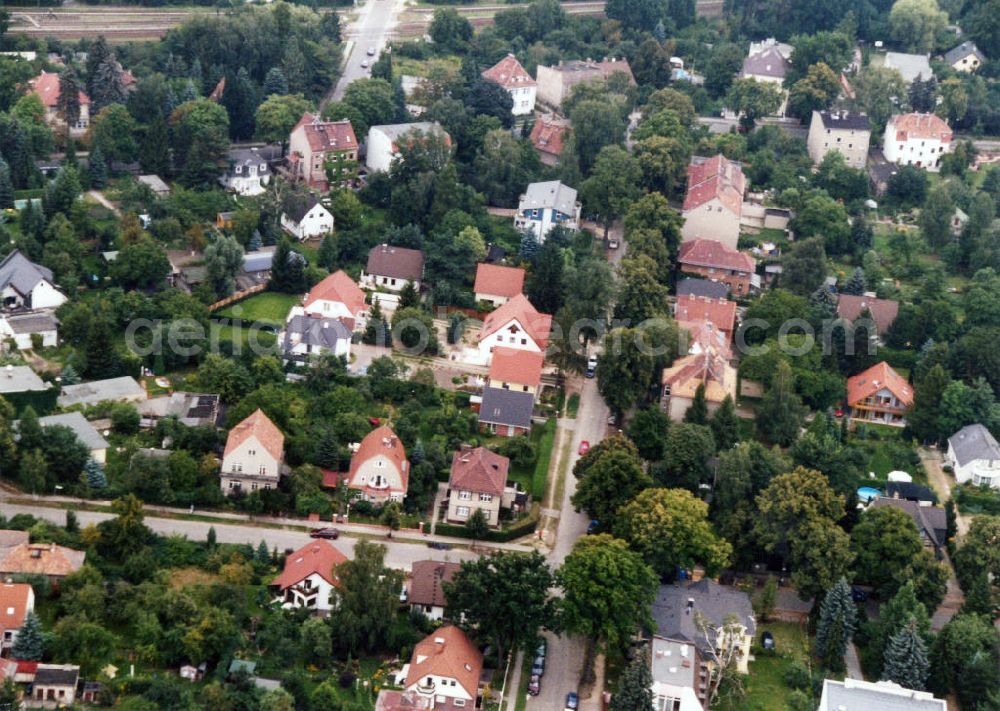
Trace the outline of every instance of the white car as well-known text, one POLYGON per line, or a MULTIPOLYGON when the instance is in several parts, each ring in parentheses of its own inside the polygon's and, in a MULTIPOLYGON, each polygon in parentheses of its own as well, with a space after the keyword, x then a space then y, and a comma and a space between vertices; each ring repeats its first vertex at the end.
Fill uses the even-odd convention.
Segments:
POLYGON ((368 59, 364 59, 361 63, 361 67, 366 69, 369 67, 369 63, 368 59))
POLYGON ((375 47, 369 47, 367 50, 367 55, 370 56, 375 56, 376 52, 376 51, 375 47))

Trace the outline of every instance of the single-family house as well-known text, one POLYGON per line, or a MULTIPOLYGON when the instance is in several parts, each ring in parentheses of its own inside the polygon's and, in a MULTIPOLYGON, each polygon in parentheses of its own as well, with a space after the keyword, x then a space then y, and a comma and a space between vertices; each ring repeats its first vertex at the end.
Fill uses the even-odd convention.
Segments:
POLYGON ((538 312, 524 294, 518 294, 486 316, 479 334, 479 351, 487 360, 496 346, 504 346, 515 349, 544 353, 547 347, 551 328, 552 316, 538 312))
POLYGON ((929 487, 905 481, 888 481, 886 487, 886 494, 888 498, 893 498, 916 502, 921 505, 926 506, 932 506, 938 503, 937 496, 929 487))
POLYGON ((907 689, 891 681, 871 682, 859 679, 846 678, 842 681, 824 678, 821 698, 817 711, 947 711, 946 700, 936 699, 931 692, 907 689))
POLYGON ((493 351, 487 381, 489 387, 511 390, 530 393, 534 396, 539 395, 544 357, 542 353, 526 350, 497 346, 493 351))
POLYGON ((168 395, 159 396, 142 402, 136 406, 141 418, 140 423, 142 427, 153 427, 158 420, 168 417, 175 417, 181 423, 189 427, 205 425, 216 426, 219 415, 219 394, 209 394, 180 391, 176 391, 168 395))
POLYGON ((931 549, 940 557, 947 544, 947 518, 945 509, 937 506, 926 505, 922 502, 905 499, 879 496, 872 500, 868 508, 877 508, 888 507, 900 509, 909 515, 915 524, 925 547, 931 549))
POLYGON ((686 584, 660 586, 652 606, 652 617, 656 626, 656 634, 667 640, 690 643, 696 647, 704 662, 708 664, 713 652, 727 640, 710 633, 706 635, 699 627, 697 620, 700 616, 712 625, 722 626, 730 616, 735 616, 741 630, 732 643, 739 645, 736 666, 739 673, 747 674, 750 650, 756 627, 752 603, 749 594, 734 587, 723 586, 707 578, 698 581, 686 584))
POLYGON ((966 41, 955 47, 944 54, 944 61, 956 71, 970 73, 976 71, 986 60, 985 55, 981 52, 973 41, 966 41))
POLYGON ((661 376, 661 408, 674 421, 682 421, 700 386, 704 386, 704 392, 709 412, 714 413, 728 395, 735 402, 737 394, 737 370, 730 364, 731 354, 728 337, 717 329, 711 322, 701 321, 690 325, 689 330, 691 338, 688 354, 678 359, 670 366, 664 369, 661 376))
POLYGON ((220 483, 223 493, 230 495, 238 493, 250 493, 257 490, 276 488, 280 479, 283 456, 284 435, 259 407, 250 415, 231 429, 228 435, 220 475, 220 483))
POLYGON ((102 434, 78 411, 46 416, 39 418, 39 423, 43 429, 54 426, 61 426, 70 429, 81 443, 88 449, 91 458, 103 465, 106 461, 106 455, 109 444, 102 434))
POLYGON ((597 81, 605 81, 620 73, 628 85, 634 86, 636 82, 627 59, 606 58, 600 61, 594 61, 589 59, 563 62, 561 60, 557 66, 537 66, 537 101, 555 109, 559 108, 564 100, 569 97, 573 87, 579 84, 597 81))
POLYGON ((705 668, 696 646, 686 641, 679 641, 667 639, 659 635, 654 635, 650 643, 650 667, 652 682, 653 708, 662 711, 703 711, 707 707, 705 678, 701 675, 705 668))
POLYGON ((419 292, 423 275, 424 255, 421 250, 407 248, 384 244, 379 244, 370 249, 366 266, 360 277, 360 286, 397 292, 402 290, 407 283, 412 283, 415 289, 419 292))
POLYGON ((696 238, 682 243, 678 251, 678 261, 679 269, 682 273, 696 275, 725 285, 725 292, 731 291, 737 295, 746 295, 753 289, 759 286, 759 280, 756 276, 756 260, 749 255, 714 239, 696 238))
POLYGON ((82 567, 86 555, 85 551, 79 551, 52 543, 29 543, 25 541, 18 544, 0 549, 0 580, 10 576, 21 576, 38 575, 47 577, 50 582, 56 583, 82 567))
POLYGON ((942 157, 952 149, 953 132, 945 121, 933 113, 910 113, 891 116, 887 123, 883 140, 883 155, 888 162, 900 165, 909 165, 935 172, 939 171, 942 157))
POLYGON ((235 148, 228 152, 226 160, 227 165, 225 171, 219 180, 224 187, 242 196, 255 196, 263 193, 271 178, 271 170, 265 157, 260 153, 259 148, 235 148))
POLYGON ((442 583, 451 582, 461 567, 459 563, 430 560, 415 561, 411 568, 410 584, 407 598, 411 610, 420 612, 432 620, 444 619, 447 603, 442 583))
POLYGON ((837 305, 837 317, 853 322, 857 319, 866 311, 870 314, 878 335, 883 336, 891 326, 898 315, 899 305, 897 301, 889 299, 881 299, 874 296, 845 294, 838 294, 837 305))
POLYGON ((368 433, 361 441, 351 460, 348 478, 348 485, 350 489, 357 491, 362 499, 376 503, 391 501, 401 502, 405 497, 408 489, 409 465, 403 443, 390 427, 383 425, 368 433))
POLYGON ((478 263, 473 290, 476 301, 482 303, 487 303, 494 307, 500 306, 515 297, 523 293, 525 277, 525 269, 486 263, 478 263))
POLYGON ((925 81, 930 79, 934 76, 929 61, 929 55, 903 53, 890 51, 885 54, 883 66, 888 69, 896 69, 900 73, 907 85, 918 79, 925 81))
POLYGON ((12 340, 17 350, 29 350, 35 348, 34 339, 39 339, 41 348, 54 347, 58 345, 58 328, 59 322, 52 310, 39 310, 4 314, 0 312, 0 341, 12 340))
POLYGON ((339 318, 330 318, 302 313, 296 313, 288 317, 283 334, 279 338, 282 345, 283 358, 286 362, 291 361, 302 363, 319 356, 328 354, 348 359, 350 355, 352 328, 339 318))
POLYGON ((451 146, 451 136, 436 122, 412 122, 414 123, 379 125, 370 127, 366 144, 366 167, 369 173, 388 172, 394 161, 401 158, 400 145, 408 145, 424 136, 440 136, 447 145, 451 146))
POLYGON ((30 706, 41 705, 50 706, 71 706, 75 703, 79 678, 79 666, 68 664, 39 664, 36 669, 31 687, 31 697, 25 702, 30 706))
POLYGON ((304 546, 286 557, 283 571, 268 586, 277 593, 279 600, 283 608, 304 608, 327 614, 337 605, 333 591, 340 584, 335 572, 336 567, 347 561, 347 557, 326 540, 312 540, 304 546))
MULTIPOLYGON (((694 296, 715 299, 726 299, 729 295, 729 288, 727 284, 723 282, 704 279, 692 278, 688 277, 679 279, 676 286, 677 296, 694 296)), ((687 243, 694 244, 697 242, 687 243)))
POLYGON ((375 705, 375 711, 429 711, 433 706, 433 699, 410 691, 401 691, 383 688, 378 694, 375 705))
MULTIPOLYGON (((60 77, 58 73, 43 71, 29 82, 31 92, 40 98, 45 109, 45 121, 48 126, 54 129, 59 129, 66 126, 66 122, 59 109, 60 89, 60 77)), ((71 136, 76 137, 82 136, 88 129, 91 117, 90 112, 91 104, 89 96, 84 91, 79 91, 79 116, 75 122, 69 126, 71 136)))
POLYGON ((965 426, 949 438, 946 459, 953 471, 956 481, 960 484, 971 482, 975 486, 988 486, 1000 489, 1000 445, 986 427, 978 423, 965 426))
POLYGON ((55 286, 52 271, 31 261, 19 249, 14 249, 0 263, 0 296, 3 310, 8 311, 17 309, 38 310, 59 308, 68 298, 55 286))
POLYGON ((913 405, 913 390, 910 384, 883 361, 858 374, 849 378, 847 385, 847 399, 851 419, 856 422, 868 422, 902 427, 906 424, 905 413, 913 405))
POLYGON ((136 180, 140 183, 148 187, 156 196, 161 197, 169 195, 171 191, 170 186, 159 176, 155 174, 138 175, 136 180))
POLYGON ((758 82, 776 85, 782 93, 783 100, 781 105, 775 114, 782 117, 787 107, 787 93, 783 87, 786 76, 791 66, 790 57, 792 48, 787 44, 777 42, 773 37, 758 43, 751 43, 747 56, 744 60, 740 72, 740 78, 752 79, 758 82))
POLYGON ((483 655, 463 631, 452 625, 446 625, 434 631, 416 645, 413 651, 405 680, 405 690, 432 699, 432 708, 447 711, 476 708, 483 665, 483 655))
POLYGON ((146 392, 143 385, 130 376, 119 377, 63 386, 57 401, 60 407, 67 408, 77 405, 94 405, 104 402, 139 402, 146 399, 146 392))
POLYGON ((479 421, 480 431, 510 437, 529 432, 531 428, 535 396, 531 393, 488 386, 484 388, 479 407, 479 421))
MULTIPOLYGON (((290 133, 288 148, 288 163, 290 171, 295 178, 303 181, 311 188, 324 193, 339 185, 330 185, 330 176, 353 174, 358 158, 358 142, 350 122, 347 118, 337 121, 325 121, 307 111, 290 133)), ((341 182, 351 183, 349 179, 341 182)))
POLYGON ((447 520, 453 523, 466 523, 476 510, 481 510, 491 526, 499 526, 499 516, 506 488, 510 462, 508 458, 481 447, 474 448, 463 444, 459 450, 454 453, 449 481, 449 494, 447 520))
POLYGON ((310 290, 304 299, 303 308, 306 314, 342 319, 355 329, 363 320, 367 310, 364 293, 344 270, 338 270, 321 281, 310 290))
POLYGON ((733 250, 737 248, 746 182, 740 164, 719 154, 709 158, 695 156, 688 167, 688 185, 682 212, 684 223, 682 230, 682 241, 686 242, 701 239, 713 240, 721 243, 733 250))
POLYGON ((499 85, 511 96, 512 102, 511 113, 516 116, 531 114, 534 109, 536 97, 537 83, 518 61, 513 53, 506 56, 493 66, 482 72, 482 77, 499 85))
POLYGON ((564 143, 571 125, 568 119, 559 117, 554 114, 548 113, 538 117, 533 126, 529 139, 538 154, 543 165, 552 166, 557 165, 562 155, 564 143))
POLYGON ((834 152, 842 154, 848 167, 863 169, 866 164, 871 134, 871 128, 868 116, 862 113, 844 111, 817 111, 813 110, 807 141, 809 155, 815 165, 820 164, 827 154, 834 152))
POLYGON ((32 585, 25 583, 2 582, 0 586, 0 653, 6 656, 6 652, 12 647, 27 615, 34 610, 35 597, 32 585))
POLYGON ((290 234, 301 241, 324 236, 334 230, 334 217, 315 195, 310 193, 305 195, 293 195, 287 201, 280 219, 282 227, 290 234))
POLYGON ((674 312, 675 319, 680 327, 692 331, 699 329, 702 323, 708 322, 728 343, 732 338, 735 331, 736 317, 736 303, 725 299, 713 299, 705 297, 689 296, 683 295, 677 297, 674 312))
POLYGON ((529 184, 524 194, 520 196, 514 223, 518 230, 532 232, 539 243, 543 243, 552 227, 558 226, 571 230, 579 230, 582 206, 577 199, 577 191, 556 180, 529 184))

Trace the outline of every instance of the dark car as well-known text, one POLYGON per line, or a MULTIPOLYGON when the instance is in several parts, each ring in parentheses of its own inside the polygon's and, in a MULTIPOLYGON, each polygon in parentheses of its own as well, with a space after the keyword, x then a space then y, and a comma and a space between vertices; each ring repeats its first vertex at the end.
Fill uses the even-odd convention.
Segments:
POLYGON ((533 663, 531 670, 531 675, 536 675, 540 677, 544 674, 545 658, 543 657, 536 657, 533 663))
POLYGON ((579 704, 579 698, 576 692, 569 692, 566 697, 565 708, 569 711, 577 711, 579 704))
POLYGON ((761 638, 762 645, 765 650, 773 650, 775 647, 775 642, 774 637, 772 633, 768 631, 764 631, 761 638))
POLYGON ((547 653, 547 643, 545 639, 540 639, 536 651, 536 657, 540 657, 544 659, 547 653))
POLYGON ((537 696, 540 692, 540 677, 536 675, 532 675, 530 679, 528 684, 527 693, 532 696, 537 696))
POLYGON ((854 587, 851 591, 852 598, 854 602, 858 603, 865 602, 868 596, 868 593, 860 588, 854 587))
POLYGON ((600 524, 599 520, 594 519, 589 523, 586 531, 587 535, 593 535, 599 530, 600 524))
POLYGON ((331 527, 327 527, 325 528, 314 529, 309 533, 310 537, 315 538, 331 539, 332 540, 339 538, 340 533, 339 529, 331 527))
POLYGON ((446 543, 440 542, 429 542, 428 545, 430 548, 438 550, 451 550, 451 545, 446 543))

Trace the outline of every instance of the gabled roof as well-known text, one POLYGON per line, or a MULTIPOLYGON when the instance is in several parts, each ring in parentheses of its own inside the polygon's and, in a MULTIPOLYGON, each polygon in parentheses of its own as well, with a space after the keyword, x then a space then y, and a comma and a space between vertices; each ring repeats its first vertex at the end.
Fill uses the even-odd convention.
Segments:
POLYGON ((540 383, 544 357, 541 353, 511 348, 497 346, 493 350, 489 373, 489 380, 495 382, 504 382, 536 386, 540 383))
POLYGON ((899 304, 894 300, 847 294, 838 295, 837 311, 838 317, 854 322, 866 309, 870 312, 878 333, 885 334, 895 320, 899 309, 899 304))
POLYGON ((224 457, 228 457, 236 449, 252 437, 255 437, 262 447, 276 460, 282 460, 283 453, 284 435, 259 407, 250 415, 230 430, 225 448, 224 457))
POLYGON ((480 341, 504 327, 515 319, 537 345, 541 349, 545 349, 548 343, 552 319, 551 315, 539 313, 523 294, 518 294, 485 317, 479 336, 480 341))
POLYGON ((400 691, 388 689, 382 689, 377 696, 375 707, 375 711, 427 711, 433 707, 433 699, 414 691, 400 691))
POLYGON ((916 78, 929 79, 934 75, 927 55, 910 54, 889 51, 885 54, 884 67, 898 70, 907 83, 912 83, 916 78))
POLYGON ((950 142, 953 135, 952 131, 945 121, 933 113, 908 113, 893 116, 889 119, 886 130, 886 137, 895 135, 895 141, 905 141, 917 139, 933 139, 945 142, 950 142))
POLYGON ((443 589, 443 582, 450 582, 461 567, 458 563, 429 560, 413 562, 411 572, 411 581, 408 600, 411 604, 437 606, 442 607, 446 606, 446 600, 443 589))
POLYGON ((949 438, 948 443, 953 452, 959 466, 963 466, 975 460, 1000 460, 1000 445, 986 427, 977 423, 965 426, 949 438))
POLYGON ((313 346, 335 349, 338 341, 343 340, 350 340, 352 336, 352 329, 340 319, 326 318, 305 314, 297 314, 290 318, 286 325, 286 334, 284 346, 287 352, 294 346, 293 340, 297 335, 300 342, 313 346))
POLYGON ((334 572, 335 567, 348 560, 346 556, 326 540, 313 540, 293 553, 289 554, 286 558, 283 571, 272 581, 271 585, 283 590, 297 584, 311 575, 316 574, 332 585, 337 586, 340 582, 334 572))
MULTIPOLYGON (((44 106, 48 108, 56 108, 60 95, 60 75, 57 73, 51 73, 42 71, 38 76, 30 81, 30 85, 34 94, 39 96, 44 106)), ((87 94, 80 90, 79 95, 79 102, 81 106, 90 104, 90 100, 87 94)))
POLYGON ((61 426, 66 427, 73 431, 79 441, 90 450, 100 450, 109 448, 109 444, 97 429, 78 411, 46 416, 39 418, 39 424, 44 428, 52 426, 61 426))
POLYGON ((357 450, 352 457, 349 472, 352 483, 359 468, 366 462, 378 456, 385 456, 394 464, 400 475, 403 493, 407 490, 408 480, 408 469, 405 448, 402 442, 392 429, 385 424, 368 433, 361 441, 357 450))
POLYGON ((411 658, 409 672, 405 681, 407 689, 429 676, 442 677, 456 680, 470 697, 476 698, 483 664, 482 653, 460 629, 452 625, 446 625, 433 632, 416 645, 411 658))
POLYGON ((723 269, 752 274, 756 268, 756 260, 749 255, 732 248, 716 240, 702 239, 696 239, 680 244, 678 259, 679 264, 710 268, 723 269))
POLYGON ((742 74, 746 77, 754 77, 758 76, 784 79, 790 65, 789 61, 776 46, 770 46, 745 58, 742 65, 742 74))
POLYGON ((38 283, 44 280, 51 284, 53 283, 53 274, 48 268, 34 263, 21 253, 19 249, 15 249, 0 262, 0 291, 10 286, 23 296, 28 296, 38 283))
POLYGON ((981 52, 973 41, 966 41, 950 50, 944 54, 944 59, 949 65, 953 65, 962 59, 970 55, 974 55, 981 62, 987 61, 985 55, 981 52))
POLYGON ((35 687, 58 686, 65 686, 76 687, 79 677, 79 666, 68 664, 61 665, 53 664, 39 664, 36 670, 33 682, 35 687))
POLYGON ((688 186, 682 210, 687 211, 698 208, 717 197, 727 209, 737 215, 741 215, 743 198, 745 191, 745 178, 739 163, 727 159, 721 154, 708 158, 695 156, 688 168, 688 186))
POLYGON ((568 215, 576 215, 577 193, 576 189, 569 187, 557 180, 530 183, 525 192, 520 198, 518 210, 533 209, 554 209, 568 215))
POLYGON ((734 587, 722 586, 706 577, 699 581, 685 585, 661 585, 652 606, 652 616, 657 626, 657 633, 667 639, 695 644, 702 650, 711 645, 695 624, 695 613, 698 612, 714 624, 721 625, 728 615, 735 614, 750 635, 754 634, 756 626, 750 595, 734 587))
POLYGON ((372 247, 369 253, 365 271, 368 274, 412 281, 419 281, 423 275, 424 254, 419 250, 382 244, 372 247))
POLYGON ((293 129, 293 133, 301 128, 304 132, 312 152, 340 151, 358 149, 358 143, 351 123, 347 118, 337 121, 325 121, 307 111, 293 129))
POLYGON ((708 402, 721 403, 728 394, 735 399, 736 391, 736 371, 719 352, 710 351, 684 356, 662 372, 661 385, 669 386, 671 397, 693 398, 701 384, 705 386, 705 397, 708 402))
POLYGON ((344 270, 339 270, 325 278, 312 288, 306 296, 304 303, 306 307, 317 301, 330 301, 344 304, 352 315, 366 310, 364 293, 344 270))
POLYGON ((887 681, 871 682, 849 678, 842 680, 824 679, 821 708, 835 711, 946 711, 947 705, 944 700, 935 699, 931 692, 906 689, 895 683, 887 681))
POLYGON ((479 421, 483 423, 518 427, 530 430, 535 396, 531 393, 491 387, 485 387, 483 392, 479 415, 479 421))
POLYGON ((521 268, 511 267, 485 263, 478 263, 473 292, 479 294, 485 294, 506 297, 510 298, 522 293, 525 279, 525 270, 521 268))
POLYGON ((36 574, 57 577, 63 577, 77 571, 83 564, 87 553, 50 543, 23 543, 0 552, 0 574, 36 574))
POLYGON ((701 297, 682 295, 677 298, 675 313, 675 318, 678 323, 689 324, 694 324, 698 322, 708 322, 712 324, 723 333, 732 334, 735 328, 736 308, 736 303, 728 300, 712 299, 701 297))
POLYGON ((325 206, 323 206, 315 195, 310 193, 305 195, 296 195, 290 196, 285 205, 284 214, 296 224, 300 224, 302 220, 314 207, 318 206, 325 212, 329 213, 325 206))
POLYGON ((538 151, 558 157, 562 154, 564 137, 570 126, 568 120, 555 117, 553 114, 546 114, 537 119, 532 129, 529 140, 538 151))
POLYGON ((482 77, 498 84, 506 89, 535 86, 536 82, 520 63, 512 52, 502 59, 494 66, 482 72, 482 77))
POLYGON ((849 405, 857 404, 872 396, 884 388, 889 390, 904 406, 908 407, 913 404, 913 390, 909 383, 891 368, 886 362, 882 361, 859 374, 849 378, 847 385, 847 400, 849 405))
POLYGON ((0 588, 0 633, 4 630, 17 630, 23 625, 26 615, 33 608, 34 598, 33 590, 30 584, 24 583, 1 583, 0 588))
POLYGON ((937 495, 928 487, 910 482, 899 482, 889 481, 887 484, 887 494, 888 498, 897 498, 912 501, 937 503, 937 495))
POLYGON ((487 493, 501 497, 505 487, 510 464, 510 460, 483 447, 474 448, 463 444, 461 448, 453 454, 449 483, 449 487, 476 493, 487 493))
POLYGON ((729 287, 723 282, 712 281, 707 279, 689 278, 685 278, 678 281, 677 286, 677 296, 685 295, 719 299, 724 299, 728 297, 729 293, 729 287))

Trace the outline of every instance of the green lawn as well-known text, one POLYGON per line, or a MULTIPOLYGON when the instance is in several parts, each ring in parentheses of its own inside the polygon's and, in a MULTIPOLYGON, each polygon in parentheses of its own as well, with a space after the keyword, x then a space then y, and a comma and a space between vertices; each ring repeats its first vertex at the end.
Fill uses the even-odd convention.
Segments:
POLYGON ((570 397, 567 404, 568 417, 572 418, 576 418, 580 402, 580 393, 573 393, 570 397))
POLYGON ((301 302, 301 296, 272 292, 262 292, 221 310, 216 314, 222 317, 242 319, 245 323, 254 321, 278 325, 283 325, 291 308, 301 302))
POLYGON ((804 627, 793 623, 781 622, 761 623, 758 632, 769 631, 775 636, 776 651, 773 655, 769 652, 765 653, 757 646, 759 639, 755 641, 754 660, 750 664, 750 674, 744 679, 746 695, 743 699, 722 698, 716 707, 725 711, 795 711, 788 700, 793 690, 785 683, 784 677, 789 667, 796 662, 807 662, 809 654, 809 639, 804 627))

